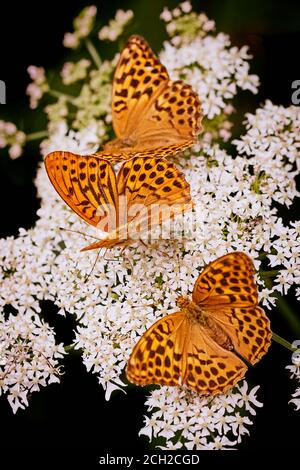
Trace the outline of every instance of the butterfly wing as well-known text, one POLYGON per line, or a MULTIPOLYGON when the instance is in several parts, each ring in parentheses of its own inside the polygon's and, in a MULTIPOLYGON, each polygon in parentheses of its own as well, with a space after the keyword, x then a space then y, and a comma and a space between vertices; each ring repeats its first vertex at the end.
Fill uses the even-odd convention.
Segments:
POLYGON ((138 148, 143 149, 163 147, 167 145, 173 145, 177 147, 176 151, 182 150, 193 145, 197 140, 198 135, 201 130, 201 118, 200 103, 198 97, 189 85, 181 81, 169 81, 165 89, 160 93, 155 101, 144 114, 144 118, 140 120, 135 132, 135 139, 138 143, 138 148))
POLYGON ((188 388, 202 394, 215 394, 223 392, 234 386, 236 382, 242 378, 247 369, 246 365, 233 353, 222 348, 207 336, 206 331, 199 325, 188 320, 184 312, 177 312, 159 320, 147 330, 136 345, 129 359, 126 371, 128 380, 138 385, 157 384, 171 386, 186 384, 188 388))
POLYGON ((165 68, 156 57, 144 39, 137 35, 130 37, 122 51, 117 65, 113 83, 112 112, 113 125, 116 136, 124 138, 132 136, 141 117, 159 94, 165 87, 169 79, 168 73, 165 68))
POLYGON ((210 307, 214 305, 218 306, 221 305, 240 306, 240 307, 256 305, 258 297, 257 289, 254 280, 254 268, 252 260, 244 253, 240 252, 232 252, 221 257, 211 263, 202 271, 197 280, 193 289, 192 298, 195 303, 203 306, 209 303, 210 307))
POLYGON ((65 203, 84 220, 88 223, 105 231, 109 231, 109 225, 113 225, 118 213, 118 199, 116 177, 113 169, 109 162, 103 159, 92 156, 83 156, 74 154, 70 152, 58 151, 48 154, 45 158, 45 165, 47 173, 52 184, 65 203))
POLYGON ((270 323, 263 309, 258 306, 258 297, 257 288, 254 281, 254 268, 252 260, 245 254, 240 252, 234 252, 224 256, 209 264, 200 275, 195 284, 193 292, 193 301, 201 307, 229 336, 236 352, 253 365, 266 353, 271 342, 271 336, 270 323))
POLYGON ((146 230, 160 224, 167 219, 171 219, 192 207, 189 185, 180 170, 171 163, 161 158, 145 157, 147 158, 136 157, 123 164, 119 172, 117 179, 118 193, 123 196, 126 203, 126 220, 128 224, 132 223, 139 224, 141 231, 144 224, 144 230, 146 230))
POLYGON ((173 145, 173 153, 192 145, 195 142, 200 131, 200 120, 201 116, 199 99, 190 86, 180 81, 175 82, 171 81, 165 68, 160 62, 144 39, 139 36, 132 36, 128 41, 121 54, 115 73, 113 88, 112 113, 113 125, 117 139, 105 145, 104 149, 113 151, 122 149, 126 152, 134 151, 145 151, 160 147, 164 148, 173 145))
POLYGON ((158 384, 171 386, 179 384, 182 367, 182 353, 184 346, 184 331, 187 325, 183 312, 178 312, 169 315, 159 320, 150 327, 143 335, 134 348, 127 364, 126 373, 128 380, 138 385, 143 385, 156 383, 158 384))
POLYGON ((191 326, 191 330, 190 339, 186 347, 186 369, 183 381, 189 388, 199 393, 213 395, 225 392, 233 387, 246 373, 247 367, 243 361, 234 353, 222 347, 212 338, 208 329, 194 322, 191 326))

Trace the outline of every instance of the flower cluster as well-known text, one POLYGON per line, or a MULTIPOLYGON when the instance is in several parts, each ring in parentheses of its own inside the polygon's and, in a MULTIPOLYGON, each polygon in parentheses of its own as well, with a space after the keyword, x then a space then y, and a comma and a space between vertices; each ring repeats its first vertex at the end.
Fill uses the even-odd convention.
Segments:
POLYGON ((86 7, 82 10, 78 17, 75 18, 73 24, 74 28, 74 32, 72 33, 69 32, 65 34, 63 43, 65 47, 74 49, 78 47, 82 39, 86 38, 92 30, 94 25, 95 17, 97 13, 97 7, 94 5, 86 7))
POLYGON ((45 93, 49 90, 49 86, 46 78, 45 71, 43 67, 37 67, 32 65, 28 67, 28 72, 30 77, 33 81, 27 86, 26 92, 30 99, 30 108, 35 109, 38 105, 40 100, 45 93))
POLYGON ((121 10, 117 10, 116 14, 114 19, 110 20, 108 25, 101 28, 99 32, 99 39, 102 40, 116 41, 123 33, 125 29, 132 19, 134 15, 131 10, 125 11, 121 10))
MULTIPOLYGON (((234 111, 232 101, 239 89, 249 89, 256 94, 258 82, 258 76, 249 74, 249 57, 246 46, 240 49, 231 46, 229 37, 221 33, 217 35, 213 32, 214 27, 209 27, 211 21, 203 14, 194 18, 195 13, 191 12, 189 2, 185 2, 172 12, 164 10, 163 18, 173 17, 183 25, 179 37, 184 37, 185 28, 191 32, 188 41, 166 43, 160 57, 173 79, 182 79, 191 84, 200 97, 204 119, 205 132, 201 137, 201 141, 210 143, 216 141, 227 141, 231 136, 232 123, 230 117, 234 111), (191 27, 196 21, 197 29, 191 27)), ((118 53, 110 60, 101 61, 99 53, 88 36, 94 25, 96 7, 91 6, 83 10, 75 22, 75 37, 85 37, 84 44, 91 59, 81 58, 74 62, 66 62, 61 71, 64 91, 53 90, 49 86, 44 69, 40 67, 30 66, 28 70, 33 81, 27 89, 30 99, 31 107, 36 107, 43 96, 48 93, 52 101, 45 108, 50 126, 48 130, 51 135, 53 127, 68 125, 68 129, 80 130, 94 126, 98 126, 98 145, 112 137, 111 118, 111 95, 113 75, 118 58, 118 53), (65 91, 67 86, 78 86, 76 96, 65 91)), ((107 38, 114 40, 124 32, 133 15, 131 11, 118 10, 115 19, 111 21, 109 26, 103 27, 99 33, 102 39, 107 38)))
POLYGON ((65 85, 69 85, 83 79, 87 77, 87 71, 91 64, 90 60, 84 59, 80 59, 77 63, 69 62, 65 63, 61 72, 62 80, 65 85))
MULTIPOLYGON (((62 344, 56 345, 53 331, 47 324, 42 322, 36 312, 40 311, 37 300, 30 296, 27 285, 27 293, 24 285, 23 292, 17 295, 23 295, 23 306, 19 308, 18 314, 9 313, 6 320, 4 315, 0 315, 0 394, 7 394, 8 401, 11 406, 14 413, 20 408, 23 409, 28 405, 28 397, 32 392, 41 390, 40 388, 55 382, 59 382, 59 377, 60 373, 58 365, 58 360, 62 358, 65 352, 62 344)), ((5 302, 9 303, 10 299, 8 297, 5 302)), ((16 294, 12 291, 11 298, 16 294)))
POLYGON ((206 134, 203 139, 211 142, 210 127, 216 127, 220 128, 218 137, 222 137, 222 130, 226 137, 230 138, 229 130, 231 125, 227 118, 234 110, 230 102, 237 93, 238 88, 256 93, 259 82, 257 75, 249 74, 249 60, 248 48, 245 46, 240 49, 231 46, 229 37, 223 33, 215 34, 198 35, 186 44, 175 46, 167 41, 160 57, 161 61, 167 68, 172 79, 181 79, 191 84, 201 99, 203 113, 210 122, 205 121, 206 134))
MULTIPOLYGON (((300 347, 300 341, 296 340, 293 344, 295 348, 295 350, 292 355, 292 365, 290 365, 286 367, 290 372, 290 374, 291 378, 295 380, 299 383, 300 381, 300 350, 299 345, 300 347)), ((297 411, 300 410, 300 386, 298 386, 295 391, 292 395, 293 398, 289 402, 295 405, 297 411)))
POLYGON ((150 441, 160 443, 157 447, 170 450, 176 450, 184 448, 190 450, 224 450, 229 449, 241 442, 243 436, 250 433, 248 427, 253 424, 250 417, 256 415, 256 408, 263 406, 256 398, 258 386, 249 391, 247 383, 243 381, 240 385, 236 386, 231 393, 213 398, 202 398, 195 393, 182 388, 178 390, 168 387, 154 390, 146 400, 147 410, 150 415, 145 417, 145 425, 140 431, 140 435, 146 435, 150 441))
POLYGON ((171 11, 166 6, 160 16, 160 17, 166 24, 166 29, 171 39, 171 43, 176 46, 183 44, 187 44, 197 36, 205 36, 206 33, 215 29, 215 23, 213 20, 209 20, 207 16, 203 13, 197 14, 192 11, 192 6, 189 1, 185 1, 171 11))
MULTIPOLYGON (((272 195, 286 189, 279 185, 277 191, 266 195, 260 191, 253 168, 253 160, 242 151, 234 158, 216 146, 205 145, 203 149, 195 147, 190 157, 180 162, 190 185, 197 212, 198 225, 188 240, 164 240, 157 246, 142 247, 138 244, 127 248, 121 258, 119 248, 115 248, 98 260, 88 282, 84 282, 95 261, 95 253, 82 254, 78 251, 86 244, 89 236, 99 236, 93 228, 86 226, 58 197, 47 179, 44 168, 40 167, 36 182, 42 202, 38 213, 39 219, 35 227, 18 238, 2 240, 1 253, 5 254, 1 262, 3 282, 2 296, 6 303, 16 309, 30 308, 38 312, 40 299, 52 299, 59 308, 60 314, 72 314, 77 319, 76 338, 73 346, 83 352, 83 362, 88 370, 97 375, 99 382, 105 389, 107 398, 114 389, 125 387, 122 379, 124 366, 135 343, 150 325, 159 318, 174 311, 176 295, 190 293, 199 271, 205 264, 233 249, 244 251, 254 259, 259 275, 260 295, 262 303, 267 306, 274 303, 274 292, 283 282, 281 278, 275 277, 273 286, 264 285, 264 278, 270 280, 268 262, 273 267, 274 261, 272 247, 277 246, 286 257, 292 277, 285 280, 285 289, 296 283, 296 261, 292 254, 291 236, 296 226, 285 227, 272 206, 272 195), (19 286, 34 285, 36 289, 28 296, 21 295, 19 286), (78 231, 87 235, 75 234, 59 227, 78 231), (23 280, 26 272, 27 281, 23 280)), ((233 424, 219 432, 220 442, 217 434, 212 434, 214 441, 206 440, 208 447, 238 442, 236 423, 249 424, 241 410, 242 406, 222 415, 233 424), (236 437, 229 440, 226 429, 236 437)), ((70 132, 55 136, 56 142, 44 147, 45 153, 60 143, 64 148, 77 151, 83 134, 70 132)), ((98 139, 94 129, 90 129, 86 136, 89 141, 98 139)), ((185 445, 193 441, 195 427, 189 427, 189 437, 185 445)), ((183 398, 184 390, 173 388, 172 403, 176 394, 183 398)), ((282 171, 290 172, 289 163, 281 159, 282 171)), ((165 397, 165 388, 156 391, 156 396, 165 397)), ((277 173, 270 172, 268 184, 272 185, 272 174, 275 181, 277 173)), ((294 248, 299 250, 299 237, 294 237, 294 248)), ((275 155, 273 161, 274 168, 278 168, 278 161, 275 155)), ((221 425, 215 420, 216 430, 221 425)), ((202 430, 201 444, 205 443, 202 430)), ((165 445, 171 447, 173 439, 165 445)))
POLYGON ((10 158, 15 159, 19 157, 22 153, 22 149, 26 141, 26 135, 23 131, 18 130, 14 123, 9 122, 0 120, 0 148, 9 147, 8 151, 10 158))

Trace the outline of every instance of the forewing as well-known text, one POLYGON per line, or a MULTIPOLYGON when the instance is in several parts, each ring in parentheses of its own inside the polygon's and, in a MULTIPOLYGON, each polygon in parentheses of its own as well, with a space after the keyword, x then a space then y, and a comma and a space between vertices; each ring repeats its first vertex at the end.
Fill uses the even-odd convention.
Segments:
POLYGON ((169 79, 167 71, 157 58, 147 43, 142 37, 136 35, 130 37, 122 52, 116 68, 113 84, 112 115, 113 125, 116 136, 121 138, 132 136, 136 127, 138 122, 142 119, 147 109, 165 87, 169 79))
POLYGON ((106 231, 110 229, 109 225, 113 225, 117 217, 118 205, 118 200, 116 178, 114 171, 111 165, 108 161, 92 156, 87 156, 77 155, 70 152, 57 151, 49 154, 45 157, 45 166, 50 180, 56 190, 65 202, 72 209, 84 220, 91 225, 96 226, 106 231))
POLYGON ((185 329, 190 327, 186 320, 185 316, 181 311, 167 316, 159 320, 150 327, 143 335, 134 348, 127 364, 126 373, 128 380, 138 385, 154 384, 158 384, 171 386, 180 384, 180 380, 181 372, 185 367, 183 354, 185 339, 189 332, 185 329))

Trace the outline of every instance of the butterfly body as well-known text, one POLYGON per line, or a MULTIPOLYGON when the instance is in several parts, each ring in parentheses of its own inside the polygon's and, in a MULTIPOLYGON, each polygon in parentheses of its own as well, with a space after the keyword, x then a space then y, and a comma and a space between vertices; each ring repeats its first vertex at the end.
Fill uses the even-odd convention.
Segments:
POLYGON ((231 340, 229 336, 219 324, 215 322, 213 318, 209 314, 209 309, 206 313, 205 308, 201 307, 194 302, 184 297, 181 296, 176 299, 176 304, 185 315, 188 322, 197 325, 205 330, 206 334, 219 344, 222 347, 228 350, 234 350, 233 345, 231 340))
POLYGON ((191 300, 182 296, 178 297, 176 303, 180 310, 160 319, 147 330, 136 345, 129 359, 126 371, 128 379, 132 382, 141 385, 154 383, 171 386, 183 384, 200 394, 213 395, 224 392, 233 387, 245 374, 248 366, 257 363, 268 350, 271 340, 270 323, 262 308, 258 307, 257 292, 253 277, 254 269, 252 261, 245 253, 234 252, 223 256, 208 265, 199 276, 194 287, 191 300))

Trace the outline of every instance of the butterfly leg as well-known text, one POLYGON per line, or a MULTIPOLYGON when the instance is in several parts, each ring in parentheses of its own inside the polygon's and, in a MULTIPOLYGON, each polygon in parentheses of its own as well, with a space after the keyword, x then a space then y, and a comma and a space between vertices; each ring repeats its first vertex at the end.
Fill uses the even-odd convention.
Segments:
POLYGON ((99 258, 100 253, 101 249, 99 249, 94 262, 92 268, 88 274, 86 276, 84 282, 85 283, 87 282, 93 271, 99 258))
POLYGON ((99 241, 100 239, 94 236, 84 233, 80 231, 69 229, 63 227, 59 227, 60 230, 62 230, 74 233, 79 234, 85 237, 89 237, 99 241))

